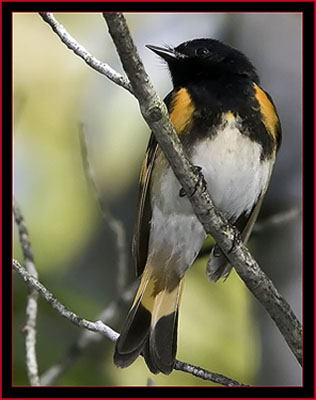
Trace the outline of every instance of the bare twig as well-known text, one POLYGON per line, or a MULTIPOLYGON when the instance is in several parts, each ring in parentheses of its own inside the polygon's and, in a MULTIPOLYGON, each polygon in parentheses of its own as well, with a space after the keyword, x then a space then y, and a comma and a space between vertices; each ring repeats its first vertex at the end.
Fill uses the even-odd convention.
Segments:
POLYGON ((289 305, 279 293, 270 279, 266 276, 252 256, 246 246, 241 241, 237 241, 238 235, 237 229, 229 224, 227 220, 216 210, 207 191, 204 186, 202 177, 196 172, 184 151, 179 139, 170 121, 166 107, 155 92, 148 76, 145 71, 129 32, 124 16, 120 13, 104 13, 103 15, 108 25, 109 30, 118 52, 124 69, 130 81, 135 95, 139 102, 142 115, 153 132, 180 183, 186 192, 196 214, 207 233, 211 234, 237 271, 247 286, 265 308, 274 321, 300 364, 302 363, 302 326, 289 305))
POLYGON ((127 259, 126 236, 122 221, 119 220, 111 215, 107 206, 104 201, 99 189, 98 189, 92 168, 89 162, 88 152, 85 137, 84 127, 81 123, 79 132, 80 136, 81 153, 82 157, 83 165, 87 180, 90 185, 99 204, 103 218, 106 223, 115 235, 116 237, 117 259, 118 260, 117 265, 118 269, 117 274, 117 292, 119 293, 125 288, 127 279, 127 265, 128 267, 127 259))
MULTIPOLYGON (((66 353, 60 361, 51 367, 39 377, 42 386, 49 386, 55 383, 56 379, 66 370, 70 367, 77 358, 91 345, 104 339, 104 336, 98 333, 86 330, 84 330, 77 339, 66 352, 66 353)), ((137 282, 136 281, 126 290, 125 290, 117 300, 110 303, 110 304, 102 313, 97 316, 97 319, 102 321, 107 324, 113 323, 114 319, 120 314, 120 309, 122 305, 130 302, 134 296, 136 291, 137 282)))
POLYGON ((81 126, 80 137, 81 150, 84 169, 88 181, 91 186, 96 197, 98 201, 102 214, 104 220, 115 235, 116 237, 117 257, 118 261, 117 266, 118 266, 117 281, 117 290, 119 294, 125 287, 127 278, 127 258, 126 237, 125 230, 121 221, 111 215, 97 187, 97 186, 93 171, 89 162, 88 153, 85 139, 84 130, 83 126, 81 126))
MULTIPOLYGON (((87 320, 80 317, 68 309, 55 298, 51 292, 49 292, 47 288, 24 269, 17 260, 13 259, 13 267, 17 273, 21 276, 29 287, 37 291, 59 314, 78 326, 101 334, 114 342, 118 339, 119 334, 100 320, 93 322, 87 320)), ((203 379, 223 385, 234 386, 242 386, 244 385, 220 374, 213 373, 208 371, 177 360, 175 369, 190 373, 203 379)), ((46 375, 46 383, 48 379, 53 379, 56 373, 56 370, 52 369, 48 377, 46 375)))
POLYGON ((69 310, 54 297, 52 293, 47 290, 46 287, 30 274, 21 266, 17 260, 13 260, 13 267, 23 278, 30 288, 35 289, 54 309, 58 311, 60 315, 66 318, 76 325, 82 328, 85 328, 94 332, 98 332, 105 336, 112 341, 115 342, 119 335, 118 333, 108 326, 101 321, 92 322, 82 318, 77 315, 69 310))
MULTIPOLYGON (((38 366, 36 352, 36 326, 38 302, 38 294, 36 290, 30 289, 27 299, 26 314, 26 321, 23 330, 25 334, 26 367, 29 381, 32 386, 39 386, 40 382, 38 372, 38 366)), ((13 210, 14 216, 18 229, 20 242, 23 255, 25 268, 34 278, 38 279, 38 274, 35 266, 33 253, 27 229, 21 212, 14 199, 13 210)))
POLYGON ((216 383, 220 385, 229 386, 248 386, 250 385, 246 385, 239 382, 226 377, 226 376, 206 370, 202 368, 194 366, 188 363, 183 362, 176 360, 175 366, 174 369, 183 371, 205 380, 211 381, 216 383))
MULTIPOLYGON (((88 183, 91 187, 100 207, 103 219, 116 236, 116 241, 118 264, 117 292, 120 293, 120 297, 109 305, 97 318, 106 323, 111 323, 115 316, 119 315, 119 308, 121 304, 130 301, 135 293, 136 288, 135 283, 127 290, 125 290, 127 275, 127 254, 125 230, 121 221, 113 217, 110 213, 97 186, 93 170, 89 162, 87 143, 85 137, 85 132, 83 124, 80 124, 79 135, 83 167, 88 183)), ((103 335, 86 330, 81 333, 79 337, 70 347, 62 359, 56 364, 51 367, 40 376, 41 385, 45 386, 52 385, 56 380, 66 369, 70 367, 76 358, 81 355, 83 351, 93 343, 103 340, 103 335)))
POLYGON ((298 217, 301 213, 301 209, 298 207, 294 207, 287 210, 280 212, 278 212, 261 221, 256 223, 253 230, 253 233, 258 233, 268 228, 275 226, 279 226, 279 225, 287 223, 293 220, 298 217))
POLYGON ((118 258, 117 267, 118 265, 117 278, 117 293, 120 293, 125 288, 127 281, 128 274, 127 273, 128 270, 126 242, 126 234, 125 230, 121 221, 117 219, 110 215, 108 215, 108 222, 109 226, 116 236, 117 260, 118 258))
POLYGON ((150 377, 148 377, 147 382, 147 384, 145 385, 150 386, 155 386, 155 384, 154 380, 150 377))
MULTIPOLYGON (((251 238, 253 239, 257 233, 261 233, 267 229, 280 226, 288 223, 294 220, 301 215, 301 209, 298 207, 294 207, 283 211, 274 213, 266 218, 258 221, 254 226, 251 238)), ((214 245, 214 241, 213 243, 203 247, 198 254, 198 258, 205 256, 210 254, 211 250, 214 245)))
POLYGON ((59 37, 64 44, 78 56, 84 60, 89 66, 95 70, 108 78, 115 83, 121 86, 127 90, 131 93, 133 93, 129 81, 124 77, 112 68, 107 64, 102 62, 92 55, 70 35, 63 26, 54 17, 53 13, 47 13, 43 12, 39 13, 43 20, 50 25, 53 30, 59 37))

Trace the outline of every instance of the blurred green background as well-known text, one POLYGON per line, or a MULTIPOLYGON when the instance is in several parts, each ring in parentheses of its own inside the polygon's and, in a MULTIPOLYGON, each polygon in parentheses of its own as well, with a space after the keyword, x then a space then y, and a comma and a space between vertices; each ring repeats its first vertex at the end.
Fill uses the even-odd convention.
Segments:
MULTIPOLYGON (((65 47, 39 15, 32 13, 16 13, 13 18, 14 106, 14 195, 22 210, 30 235, 40 279, 65 306, 83 317, 93 321, 114 300, 119 298, 117 279, 118 260, 115 236, 103 218, 99 206, 85 176, 81 154, 79 132, 82 123, 87 146, 88 157, 99 192, 111 215, 122 221, 126 232, 128 253, 128 285, 136 279, 130 252, 130 247, 137 195, 137 183, 142 159, 150 132, 140 114, 137 102, 129 93, 98 74, 65 47)), ((164 97, 172 87, 166 67, 156 56, 145 48, 144 44, 175 45, 195 37, 213 37, 224 41, 246 53, 257 67, 263 86, 272 96, 277 106, 282 123, 284 139, 270 187, 263 207, 261 220, 289 209, 300 210, 301 203, 301 15, 293 13, 202 13, 127 13, 126 17, 138 50, 159 94, 164 97)), ((205 275, 207 256, 199 259, 188 273, 180 314, 177 358, 249 384, 264 385, 301 385, 301 371, 273 323, 234 272, 225 283, 210 284, 205 275)), ((299 216, 281 224, 270 225, 254 234, 251 247, 262 268, 266 271, 300 318, 301 312, 301 225, 299 216)), ((145 385, 150 374, 141 358, 129 368, 122 370, 115 368, 112 363, 113 345, 108 339, 94 342, 76 357, 53 384, 60 385, 145 385)), ((38 311, 37 352, 40 374, 68 357, 81 331, 59 315, 40 298, 38 311)), ((92 54, 122 72, 121 67, 101 13, 55 13, 56 17, 75 38, 92 54)), ((27 385, 23 334, 27 289, 21 278, 14 273, 13 311, 14 315, 13 385, 27 385)), ((153 376, 156 385, 208 385, 212 384, 176 371, 169 376, 153 376)), ((128 310, 128 303, 121 302, 109 324, 118 331, 128 310)), ((16 227, 14 233, 14 257, 23 262, 16 227)))

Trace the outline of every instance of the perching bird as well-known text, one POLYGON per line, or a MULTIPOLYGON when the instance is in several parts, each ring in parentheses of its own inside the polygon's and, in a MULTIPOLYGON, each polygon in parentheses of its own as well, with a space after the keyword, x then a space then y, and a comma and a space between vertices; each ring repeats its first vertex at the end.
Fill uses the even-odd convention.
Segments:
MULTIPOLYGON (((281 140, 281 128, 277 112, 270 95, 260 87, 259 78, 254 67, 245 55, 233 48, 213 39, 196 39, 181 44, 174 48, 146 46, 167 61, 174 88, 165 99, 171 120, 192 163, 201 169, 214 204, 231 223, 240 227, 242 241, 247 242, 258 214, 269 183, 276 156, 281 140)), ((142 278, 135 298, 115 347, 114 362, 119 367, 129 367, 141 353, 151 372, 169 374, 174 367, 177 343, 177 323, 184 276, 196 258, 206 237, 206 233, 194 213, 190 202, 181 187, 153 134, 150 138, 141 172, 139 199, 133 247, 138 273, 142 278)), ((207 269, 208 278, 212 281, 228 276, 232 267, 219 247, 215 245, 212 251, 212 260, 207 269)))

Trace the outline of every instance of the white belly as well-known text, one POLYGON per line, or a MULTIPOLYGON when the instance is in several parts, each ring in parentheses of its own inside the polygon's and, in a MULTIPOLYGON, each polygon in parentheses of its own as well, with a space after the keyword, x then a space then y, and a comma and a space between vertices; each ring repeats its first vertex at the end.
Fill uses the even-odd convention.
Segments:
MULTIPOLYGON (((215 205, 228 219, 235 220, 244 212, 249 212, 266 186, 270 175, 271 161, 260 161, 261 146, 240 133, 234 119, 225 125, 220 133, 214 138, 207 138, 196 147, 191 159, 194 165, 200 166, 207 184, 207 188, 215 205)), ((172 170, 169 166, 163 177, 154 186, 155 196, 152 197, 152 210, 151 231, 149 245, 149 254, 155 257, 155 253, 159 254, 160 262, 165 263, 172 262, 180 272, 184 273, 193 262, 199 251, 206 236, 203 228, 193 212, 192 206, 187 197, 179 197, 181 187, 172 170)))
POLYGON ((271 161, 260 161, 261 149, 261 145, 252 141, 246 136, 241 134, 238 129, 234 124, 228 124, 229 125, 213 139, 206 139, 196 148, 192 158, 193 164, 202 167, 202 172, 207 183, 207 187, 215 206, 229 219, 235 220, 244 212, 249 213, 267 184, 269 178, 271 166, 271 161))

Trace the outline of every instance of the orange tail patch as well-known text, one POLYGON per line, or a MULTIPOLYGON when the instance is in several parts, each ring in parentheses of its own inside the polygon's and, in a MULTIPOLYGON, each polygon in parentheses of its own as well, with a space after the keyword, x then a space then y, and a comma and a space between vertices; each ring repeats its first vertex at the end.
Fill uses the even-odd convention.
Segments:
POLYGON ((172 371, 175 361, 177 342, 177 332, 178 310, 180 300, 183 286, 183 278, 175 285, 173 284, 172 291, 168 289, 165 273, 159 278, 164 280, 157 283, 157 277, 153 275, 148 267, 146 267, 143 274, 140 285, 131 308, 124 325, 120 336, 116 344, 114 356, 114 363, 120 367, 126 367, 132 364, 137 358, 142 353, 149 368, 153 373, 163 373, 168 374, 172 371))

